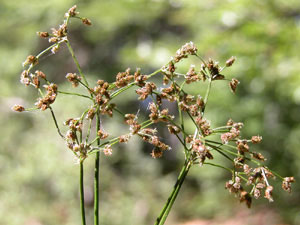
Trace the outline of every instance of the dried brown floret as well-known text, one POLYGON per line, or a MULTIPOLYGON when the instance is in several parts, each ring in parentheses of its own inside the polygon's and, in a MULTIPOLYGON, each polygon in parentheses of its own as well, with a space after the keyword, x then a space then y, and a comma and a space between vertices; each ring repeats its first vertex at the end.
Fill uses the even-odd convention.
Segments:
POLYGON ((168 65, 168 71, 171 73, 175 72, 176 68, 173 62, 174 61, 170 61, 168 65))
POLYGON ((287 190, 290 194, 291 190, 291 183, 295 182, 295 181, 294 177, 285 177, 282 182, 282 187, 286 192, 287 190))
POLYGON ((237 85, 238 87, 239 81, 237 79, 233 78, 230 82, 229 85, 232 92, 235 93, 236 91, 237 85))
POLYGON ((260 153, 255 152, 251 152, 251 156, 256 159, 263 161, 265 161, 266 160, 264 156, 260 153))
POLYGON ((32 79, 32 83, 35 88, 39 88, 40 86, 40 82, 37 76, 36 76, 32 74, 31 75, 32 79))
POLYGON ((158 148, 154 148, 151 153, 152 158, 158 158, 162 157, 163 153, 163 151, 162 150, 158 148))
POLYGON ((104 139, 108 137, 110 135, 108 133, 103 130, 99 129, 101 130, 98 130, 97 135, 98 135, 100 139, 104 139))
POLYGON ((242 168, 244 164, 245 160, 245 158, 240 156, 241 157, 238 157, 234 158, 234 166, 237 168, 242 168))
POLYGON ((229 190, 230 193, 238 193, 240 190, 240 185, 239 183, 235 183, 233 180, 229 180, 229 181, 225 183, 225 188, 229 190))
POLYGON ((91 20, 87 18, 82 18, 81 21, 82 19, 82 23, 89 26, 92 25, 91 20))
POLYGON ((51 31, 52 29, 52 34, 59 40, 67 35, 67 25, 65 24, 61 24, 59 27, 59 29, 52 28, 51 31))
POLYGON ((260 136, 252 136, 251 141, 253 144, 256 144, 261 142, 262 141, 262 137, 260 136))
POLYGON ((119 138, 119 142, 122 143, 127 143, 129 140, 131 136, 129 135, 121 135, 119 138))
POLYGON ((94 118, 96 111, 97 110, 93 107, 88 110, 86 118, 88 119, 92 119, 91 120, 94 118))
POLYGON ((200 115, 201 116, 196 117, 195 121, 199 127, 202 132, 204 136, 207 136, 211 134, 212 132, 211 128, 210 130, 210 125, 209 121, 208 121, 200 115))
POLYGON ((201 139, 195 138, 193 138, 192 142, 191 140, 192 147, 192 151, 195 153, 196 157, 199 161, 199 165, 202 166, 206 158, 211 159, 213 159, 213 157, 212 155, 207 148, 201 139))
POLYGON ((168 129, 168 131, 172 134, 176 134, 180 133, 181 129, 179 127, 172 125, 167 125, 168 129))
POLYGON ((164 109, 160 111, 159 116, 159 121, 166 122, 170 121, 168 120, 173 120, 174 118, 174 116, 173 115, 169 115, 169 111, 168 109, 164 109))
POLYGON ((197 97, 196 103, 201 110, 204 106, 204 102, 203 98, 199 95, 197 97))
POLYGON ((178 49, 174 58, 174 60, 176 63, 180 61, 181 59, 189 57, 187 56, 190 55, 195 55, 197 51, 197 47, 195 46, 193 42, 189 42, 184 45, 179 49, 178 49))
POLYGON ((252 207, 251 206, 252 200, 251 196, 247 191, 243 190, 240 192, 240 202, 245 202, 248 208, 252 207))
POLYGON ((259 188, 254 188, 253 195, 255 199, 258 199, 261 195, 261 190, 257 189, 259 188))
POLYGON ((234 122, 232 119, 229 119, 227 122, 227 126, 233 126, 234 122))
POLYGON ((36 70, 35 73, 37 76, 38 77, 44 79, 46 79, 46 76, 42 71, 36 70))
POLYGON ((186 78, 186 82, 187 84, 197 81, 201 80, 200 79, 197 72, 195 70, 195 65, 191 65, 188 72, 187 73, 185 77, 186 78))
MULTIPOLYGON (((212 79, 218 79, 217 76, 220 75, 220 73, 219 75, 220 70, 219 66, 217 62, 214 62, 211 58, 208 60, 207 67, 212 77, 212 79)), ((225 77, 222 75, 220 76, 223 76, 222 80, 225 77)))
POLYGON ((45 38, 49 37, 49 33, 47 32, 37 32, 37 33, 41 38, 45 38))
POLYGON ((252 169, 251 167, 250 169, 250 166, 246 164, 244 164, 243 167, 243 171, 248 175, 251 173, 252 169))
POLYGON ((44 87, 47 91, 47 93, 43 98, 39 98, 38 100, 35 104, 37 107, 43 111, 49 108, 50 104, 53 104, 56 98, 57 94, 57 85, 52 83, 48 85, 44 85, 44 87))
POLYGON ((130 125, 134 124, 136 119, 136 115, 132 114, 125 114, 124 119, 126 124, 130 125))
POLYGON ((268 202, 273 202, 274 201, 272 196, 273 186, 268 186, 265 191, 265 195, 264 198, 266 198, 270 201, 268 202))
POLYGON ((68 139, 74 141, 75 141, 77 137, 75 131, 71 130, 68 130, 66 134, 67 141, 68 139))
POLYGON ((67 73, 66 78, 67 78, 69 82, 71 82, 73 87, 77 87, 79 84, 80 79, 81 81, 81 77, 77 75, 75 74, 77 73, 67 73))
POLYGON ((58 44, 56 45, 55 46, 51 48, 51 52, 54 54, 56 54, 59 50, 60 46, 58 44))
POLYGON ((156 85, 152 82, 146 82, 144 86, 145 87, 142 87, 136 90, 136 92, 139 96, 140 94, 139 100, 144 100, 149 96, 147 95, 151 95, 153 90, 157 89, 156 88, 156 85))
POLYGON ((120 88, 128 85, 128 83, 134 79, 134 76, 132 75, 130 75, 130 68, 127 68, 125 72, 119 72, 116 76, 116 81, 115 83, 118 88, 120 88))
POLYGON ((228 67, 232 66, 236 59, 237 58, 233 56, 229 58, 226 62, 226 67, 228 67))
POLYGON ((28 70, 24 70, 21 74, 20 78, 20 82, 26 86, 29 86, 31 82, 29 78, 29 74, 28 70))
POLYGON ((151 113, 149 115, 150 120, 152 120, 154 122, 158 122, 159 116, 159 111, 156 105, 154 104, 156 103, 151 102, 153 103, 150 103, 148 107, 151 113))
POLYGON ((25 61, 24 61, 22 65, 23 65, 23 67, 27 65, 34 64, 32 65, 36 65, 38 62, 38 58, 37 60, 36 56, 30 55, 28 56, 27 57, 25 61))
POLYGON ((66 16, 75 17, 78 13, 77 11, 76 13, 77 5, 72 6, 70 9, 69 9, 67 14, 66 15, 66 16))
POLYGON ((247 140, 239 140, 236 142, 238 151, 243 154, 244 153, 249 151, 249 145, 247 144, 247 140))
POLYGON ((112 154, 112 150, 111 145, 105 145, 104 150, 103 148, 103 153, 107 156, 113 155, 112 154))
POLYGON ((12 110, 17 112, 21 112, 25 111, 25 108, 21 105, 14 105, 12 108, 12 110))
POLYGON ((57 37, 51 37, 48 39, 49 43, 55 43, 59 41, 60 39, 57 37))

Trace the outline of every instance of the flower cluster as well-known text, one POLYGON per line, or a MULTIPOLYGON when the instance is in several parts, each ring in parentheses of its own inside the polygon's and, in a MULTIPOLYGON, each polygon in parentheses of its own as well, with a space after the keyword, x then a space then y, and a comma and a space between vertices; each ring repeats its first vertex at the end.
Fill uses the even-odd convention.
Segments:
POLYGON ((77 87, 79 84, 80 79, 81 81, 81 77, 77 75, 75 74, 77 73, 69 73, 66 75, 66 79, 67 78, 70 83, 71 81, 71 83, 73 87, 77 87))
POLYGON ((158 136, 156 136, 157 131, 156 129, 146 128, 144 129, 142 129, 138 134, 144 141, 149 143, 153 145, 154 146, 154 150, 153 148, 151 155, 153 158, 158 158, 162 157, 164 151, 172 149, 171 148, 171 147, 161 141, 160 141, 158 136))
POLYGON ((167 122, 175 118, 173 117, 175 116, 169 115, 169 110, 167 109, 160 110, 158 105, 157 105, 153 102, 151 103, 150 103, 148 107, 150 111, 149 117, 150 119, 153 123, 157 123, 161 121, 163 122, 167 122))
POLYGON ((189 57, 187 56, 190 55, 195 55, 197 52, 197 48, 194 44, 193 42, 189 42, 184 45, 179 49, 178 49, 174 58, 175 63, 176 62, 179 62, 181 59, 189 57))
POLYGON ((99 111, 103 114, 108 114, 106 115, 112 116, 113 113, 112 110, 114 106, 115 105, 109 104, 110 97, 109 88, 109 84, 103 80, 98 80, 97 82, 97 86, 94 87, 91 91, 91 92, 95 97, 94 96, 95 101, 99 107, 99 111))
POLYGON ((42 110, 43 111, 49 108, 50 104, 53 104, 56 98, 57 94, 57 85, 52 83, 48 85, 44 85, 44 87, 47 91, 45 96, 42 98, 38 98, 38 101, 34 104, 38 107, 37 108, 42 110))
POLYGON ((90 145, 86 143, 82 142, 80 142, 80 138, 78 138, 78 133, 80 137, 82 133, 83 124, 81 119, 79 118, 71 118, 67 120, 66 120, 64 124, 65 125, 69 127, 68 131, 66 133, 65 138, 69 149, 72 150, 75 155, 79 160, 80 161, 82 161, 87 158, 87 154, 90 149, 90 145))

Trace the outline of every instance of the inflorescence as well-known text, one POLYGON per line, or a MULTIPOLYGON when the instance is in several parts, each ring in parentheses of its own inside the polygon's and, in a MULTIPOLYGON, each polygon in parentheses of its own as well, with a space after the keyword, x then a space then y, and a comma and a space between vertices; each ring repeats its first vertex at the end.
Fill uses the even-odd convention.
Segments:
MULTIPOLYGON (((230 90, 235 94, 239 81, 234 78, 228 80, 221 72, 234 64, 236 57, 230 57, 222 68, 214 59, 203 60, 198 54, 197 48, 192 41, 185 44, 178 50, 173 58, 158 70, 150 74, 143 74, 139 68, 132 72, 129 68, 117 74, 115 82, 111 83, 99 79, 93 87, 88 83, 80 67, 68 38, 68 23, 71 18, 79 19, 86 25, 91 25, 91 21, 86 18, 79 17, 75 5, 66 13, 64 22, 56 29, 52 28, 52 33, 44 32, 37 32, 41 38, 47 38, 52 45, 35 56, 29 55, 23 64, 25 68, 21 75, 21 83, 27 86, 32 86, 38 90, 39 96, 36 103, 36 109, 45 110, 49 109, 59 133, 66 142, 68 147, 80 161, 84 161, 90 155, 99 151, 108 156, 113 153, 113 146, 118 143, 127 143, 134 135, 153 146, 151 156, 155 159, 163 156, 164 152, 172 149, 169 145, 163 142, 156 127, 158 123, 163 124, 168 130, 171 135, 175 135, 184 150, 185 159, 192 165, 197 164, 201 166, 206 164, 226 169, 232 174, 232 178, 226 183, 225 187, 249 207, 251 206, 252 196, 256 199, 262 196, 273 202, 272 194, 273 188, 270 183, 270 178, 277 177, 282 180, 282 188, 291 193, 291 183, 296 180, 292 177, 282 177, 262 164, 266 159, 262 154, 251 150, 252 146, 262 142, 262 137, 256 135, 247 140, 241 136, 242 123, 235 122, 230 118, 224 126, 212 128, 204 113, 208 102, 208 96, 211 91, 212 83, 219 80, 228 82, 230 90), (77 67, 79 75, 73 72, 67 73, 66 78, 74 88, 81 86, 86 89, 87 95, 60 91, 58 85, 50 82, 44 72, 34 69, 39 62, 40 57, 48 52, 57 53, 61 44, 66 44, 77 67), (79 118, 68 118, 64 124, 69 128, 65 135, 62 134, 51 106, 60 94, 69 94, 87 99, 92 104, 82 114, 79 118), (138 100, 152 99, 148 107, 149 114, 147 121, 141 121, 138 114, 120 112, 113 100, 131 87, 135 87, 138 100), (112 118, 116 112, 124 117, 124 123, 128 125, 128 133, 117 135, 108 133, 103 129, 104 123, 95 133, 95 138, 90 141, 92 122, 96 115, 107 115, 112 118), (191 65, 186 74, 177 73, 177 66, 179 62, 191 57, 199 58, 200 69, 198 71, 195 65, 191 65), (202 82, 207 83, 207 91, 205 96, 193 95, 187 92, 184 87, 195 82, 202 82), (232 162, 231 168, 212 163, 215 154, 220 154, 232 162), (168 108, 164 108, 163 101, 176 102, 178 111, 177 115, 171 115, 168 108), (193 122, 195 129, 193 133, 188 133, 184 125, 187 119, 193 122), (154 76, 160 76, 161 83, 166 86, 158 90, 161 85, 149 80, 154 76), (210 138, 217 135, 219 140, 210 138), (82 129, 87 127, 86 132, 82 129), (88 126, 83 126, 86 122, 88 126)), ((12 109, 19 112, 27 111, 23 106, 15 105, 12 109)))

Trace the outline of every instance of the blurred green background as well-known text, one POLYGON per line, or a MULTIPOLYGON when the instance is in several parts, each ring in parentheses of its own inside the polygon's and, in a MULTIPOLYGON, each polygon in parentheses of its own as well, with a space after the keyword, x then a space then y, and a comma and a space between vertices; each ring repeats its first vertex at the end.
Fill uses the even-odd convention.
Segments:
MULTIPOLYGON (((248 137, 259 134, 263 136, 263 143, 256 148, 268 158, 267 165, 284 176, 294 176, 298 182, 293 185, 293 194, 282 191, 280 181, 273 181, 275 202, 270 204, 265 198, 254 202, 249 210, 224 188, 224 184, 231 176, 225 171, 212 167, 193 167, 181 191, 168 220, 167 224, 201 224, 300 224, 300 122, 300 0, 214 0, 210 1, 184 0, 97 0, 73 1, 69 0, 27 1, 0 1, 0 65, 1 69, 0 84, 0 224, 13 225, 29 225, 80 224, 78 185, 79 166, 74 163, 73 155, 59 137, 48 112, 14 113, 10 109, 16 102, 31 108, 37 97, 36 90, 22 86, 18 80, 22 69, 21 64, 28 54, 36 54, 49 45, 47 41, 38 39, 35 31, 48 31, 62 22, 64 13, 76 3, 80 15, 90 18, 94 24, 90 27, 82 26, 79 21, 72 20, 70 30, 70 40, 82 66, 90 81, 101 79, 112 81, 117 73, 126 69, 140 67, 144 73, 150 73, 166 63, 185 42, 192 41, 198 46, 199 54, 206 58, 211 57, 223 64, 231 55, 237 56, 237 62, 224 73, 228 78, 237 77, 241 82, 236 95, 231 94, 225 81, 214 85, 206 115, 214 127, 222 125, 230 118, 244 123, 243 136, 248 137)), ((133 138, 128 144, 114 149, 113 157, 101 157, 101 181, 100 206, 101 224, 114 225, 153 224, 175 181, 183 161, 182 149, 173 144, 173 150, 167 153, 160 159, 152 159, 149 154, 152 148, 133 138)), ((39 66, 52 80, 59 84, 61 89, 73 90, 65 80, 65 73, 77 72, 66 48, 62 48, 57 55, 45 57, 39 66)), ((77 98, 60 96, 53 106, 60 125, 68 118, 79 116, 87 103, 77 98)), ((88 225, 92 223, 93 157, 86 161, 85 176, 88 225)), ((136 96, 132 90, 116 100, 128 112, 134 113, 138 109, 146 109, 146 103, 135 102, 136 96)), ((127 133, 127 127, 117 115, 113 121, 103 121, 105 129, 110 132, 127 133)), ((181 64, 182 72, 186 72, 191 62, 199 67, 199 61, 187 60, 181 64)), ((204 88, 192 84, 190 92, 204 94, 204 88)))

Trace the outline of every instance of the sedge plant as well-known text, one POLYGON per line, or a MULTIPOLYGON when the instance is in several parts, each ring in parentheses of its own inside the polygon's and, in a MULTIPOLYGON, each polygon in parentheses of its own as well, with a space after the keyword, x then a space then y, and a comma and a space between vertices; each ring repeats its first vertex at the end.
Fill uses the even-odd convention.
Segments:
POLYGON ((165 152, 171 150, 170 146, 162 141, 162 137, 157 130, 158 123, 167 128, 170 134, 176 137, 183 150, 183 164, 175 184, 165 204, 154 222, 155 225, 163 225, 166 220, 184 182, 192 166, 212 166, 227 170, 233 178, 227 182, 224 186, 250 208, 252 199, 263 197, 273 202, 272 193, 273 189, 270 178, 276 177, 282 181, 282 188, 291 193, 291 183, 296 180, 292 177, 282 177, 263 164, 266 159, 261 153, 252 150, 253 146, 263 141, 261 136, 254 136, 250 138, 245 138, 241 136, 242 123, 229 119, 227 123, 219 127, 212 127, 205 115, 207 105, 214 82, 228 82, 230 90, 235 94, 239 81, 234 78, 229 79, 222 75, 222 71, 232 66, 237 58, 231 57, 221 66, 212 59, 205 60, 200 56, 194 43, 190 42, 183 45, 165 65, 150 74, 143 74, 139 68, 132 72, 129 68, 117 74, 115 81, 110 83, 100 79, 94 84, 89 83, 82 69, 69 40, 68 34, 69 20, 78 18, 84 24, 90 26, 92 21, 84 17, 80 17, 75 5, 68 10, 63 22, 57 30, 53 28, 51 33, 45 32, 38 32, 39 37, 49 40, 50 46, 36 55, 29 55, 23 64, 24 70, 21 75, 21 83, 27 86, 32 86, 36 89, 39 96, 34 108, 26 108, 20 105, 15 105, 12 109, 18 112, 36 110, 49 111, 59 135, 66 142, 68 149, 76 156, 79 166, 79 172, 80 208, 82 225, 86 224, 84 200, 84 178, 83 169, 85 160, 93 156, 95 161, 94 178, 94 225, 99 225, 99 181, 100 153, 109 156, 113 153, 113 147, 118 144, 128 142, 134 135, 154 147, 150 155, 154 158, 161 158, 165 152), (80 86, 85 89, 86 94, 61 90, 58 85, 51 82, 45 72, 35 69, 41 57, 51 52, 55 54, 59 50, 61 45, 66 45, 72 59, 77 69, 77 73, 71 72, 66 74, 67 81, 71 83, 74 88, 80 86), (67 133, 63 134, 56 118, 52 105, 59 95, 71 95, 77 98, 83 98, 90 103, 90 107, 84 110, 78 118, 67 118, 64 125, 68 127, 67 133), (144 121, 140 118, 138 113, 122 112, 114 102, 116 96, 122 97, 122 93, 134 88, 139 102, 150 98, 148 118, 144 121), (101 118, 105 116, 109 118, 120 115, 128 126, 128 132, 123 134, 110 134, 105 131, 101 118), (199 70, 192 64, 186 74, 179 73, 177 67, 179 62, 191 57, 196 57, 199 63, 199 70), (192 83, 203 82, 207 84, 205 96, 195 95, 190 94, 185 87, 192 83), (231 168, 214 162, 214 156, 219 154, 231 163, 231 168), (176 115, 171 115, 164 102, 171 102, 176 105, 177 111, 176 115), (192 122, 194 131, 190 134, 186 126, 188 122, 192 122), (153 76, 158 77, 158 82, 153 81, 153 76), (97 126, 92 126, 93 122, 97 126))

